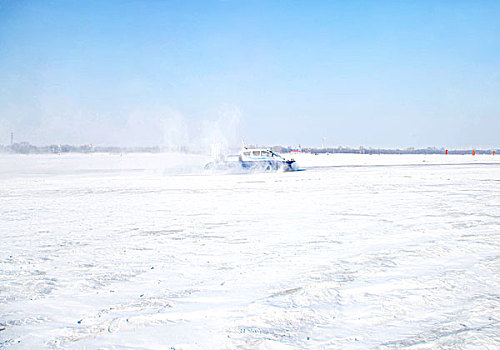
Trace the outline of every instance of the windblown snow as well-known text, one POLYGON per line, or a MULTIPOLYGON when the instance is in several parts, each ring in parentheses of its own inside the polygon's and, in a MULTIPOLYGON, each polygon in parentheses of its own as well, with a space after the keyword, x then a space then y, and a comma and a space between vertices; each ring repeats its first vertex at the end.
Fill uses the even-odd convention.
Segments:
POLYGON ((296 155, 297 161, 307 171, 266 173, 206 173, 201 170, 207 159, 196 155, 168 154, 70 154, 62 155, 0 155, 0 348, 25 349, 56 348, 87 349, 404 349, 498 349, 500 345, 500 160, 499 156, 391 155, 296 155))

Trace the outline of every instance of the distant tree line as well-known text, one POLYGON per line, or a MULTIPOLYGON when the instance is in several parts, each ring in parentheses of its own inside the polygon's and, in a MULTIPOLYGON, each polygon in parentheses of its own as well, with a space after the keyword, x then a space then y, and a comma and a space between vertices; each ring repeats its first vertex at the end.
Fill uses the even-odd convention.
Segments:
MULTIPOLYGON (((448 154, 453 154, 458 155, 469 154, 473 153, 473 149, 455 150, 447 150, 443 148, 430 147, 424 148, 414 148, 396 149, 374 148, 369 147, 369 148, 362 147, 356 148, 344 147, 340 146, 335 148, 315 148, 305 147, 300 149, 292 147, 275 146, 271 148, 278 153, 285 153, 302 152, 316 154, 344 153, 351 154, 443 154, 447 151, 448 154)), ((479 150, 475 149, 475 154, 492 154, 494 150, 479 150)))
POLYGON ((93 146, 89 144, 76 146, 63 144, 64 145, 58 145, 38 146, 32 145, 27 142, 22 142, 18 143, 15 143, 9 146, 4 146, 0 145, 0 152, 5 153, 28 154, 45 154, 76 153, 90 153, 97 152, 112 153, 135 152, 158 153, 162 151, 160 147, 156 146, 152 147, 129 147, 107 146, 93 146))

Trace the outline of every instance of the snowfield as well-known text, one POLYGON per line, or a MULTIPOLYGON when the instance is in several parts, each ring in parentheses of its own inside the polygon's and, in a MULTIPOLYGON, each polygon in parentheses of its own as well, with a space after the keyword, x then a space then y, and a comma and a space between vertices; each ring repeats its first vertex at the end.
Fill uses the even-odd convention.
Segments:
POLYGON ((204 172, 201 168, 210 159, 197 155, 165 154, 69 154, 61 155, 0 155, 0 348, 15 349, 67 348, 80 349, 500 349, 500 156, 296 154, 292 155, 306 171, 294 172, 228 174, 204 172))

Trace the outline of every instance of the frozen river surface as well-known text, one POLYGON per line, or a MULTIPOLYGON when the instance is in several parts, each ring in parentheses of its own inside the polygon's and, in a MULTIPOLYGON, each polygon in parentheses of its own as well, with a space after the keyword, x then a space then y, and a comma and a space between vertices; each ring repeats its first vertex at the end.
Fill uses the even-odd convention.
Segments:
POLYGON ((85 155, 0 155, 0 348, 25 349, 55 348, 98 349, 498 349, 500 345, 500 158, 496 156, 436 156, 302 155, 299 161, 308 170, 288 173, 204 174, 198 170, 205 160, 200 156, 91 154, 85 155))

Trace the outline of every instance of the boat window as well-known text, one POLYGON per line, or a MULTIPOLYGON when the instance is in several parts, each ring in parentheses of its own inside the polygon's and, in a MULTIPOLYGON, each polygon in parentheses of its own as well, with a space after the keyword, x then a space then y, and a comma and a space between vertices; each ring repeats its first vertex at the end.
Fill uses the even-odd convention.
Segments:
POLYGON ((260 151, 252 151, 252 155, 255 156, 260 156, 260 151))
POLYGON ((243 152, 244 156, 248 156, 246 157, 250 156, 250 152, 243 152))
POLYGON ((267 151, 262 151, 262 156, 265 157, 271 157, 271 153, 267 151))

